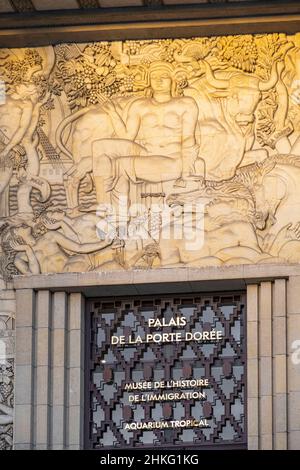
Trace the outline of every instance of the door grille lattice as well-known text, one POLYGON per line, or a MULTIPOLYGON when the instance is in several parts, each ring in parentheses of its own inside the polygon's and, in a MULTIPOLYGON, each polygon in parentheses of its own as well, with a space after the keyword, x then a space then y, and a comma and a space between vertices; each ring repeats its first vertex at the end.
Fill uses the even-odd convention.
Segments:
POLYGON ((92 448, 174 448, 224 446, 246 447, 245 400, 245 295, 240 294, 206 295, 151 297, 138 297, 127 299, 105 299, 89 302, 89 329, 90 335, 87 374, 88 405, 87 422, 88 446, 92 448), (117 345, 110 344, 112 336, 137 337, 146 338, 146 334, 181 332, 184 338, 187 332, 222 331, 222 338, 214 342, 190 341, 117 345), (194 399, 129 402, 129 395, 158 394, 167 391, 159 389, 127 391, 124 384, 144 382, 171 384, 178 383, 167 392, 190 392, 201 390, 206 395, 200 399, 194 399), (171 318, 186 317, 186 326, 165 326, 149 327, 148 319, 164 319, 165 324, 169 324, 171 318), (168 423, 169 428, 157 429, 128 429, 128 423, 168 423), (201 389, 179 387, 178 381, 208 379, 209 385, 201 389), (210 427, 196 427, 186 424, 194 420, 208 423, 210 427))

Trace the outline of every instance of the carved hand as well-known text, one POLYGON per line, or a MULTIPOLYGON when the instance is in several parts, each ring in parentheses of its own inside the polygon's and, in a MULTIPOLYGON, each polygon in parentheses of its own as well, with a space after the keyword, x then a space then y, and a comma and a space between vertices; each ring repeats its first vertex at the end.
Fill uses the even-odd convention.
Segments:
POLYGON ((14 240, 11 240, 10 243, 11 248, 15 251, 20 252, 26 252, 28 247, 28 245, 22 244, 14 240))
POLYGON ((300 221, 293 226, 291 223, 289 224, 285 227, 286 231, 286 238, 290 240, 300 240, 300 221))
POLYGON ((43 223, 48 230, 56 230, 60 228, 61 226, 61 221, 53 220, 51 220, 46 217, 43 218, 43 223))
POLYGON ((65 173, 64 178, 67 179, 69 178, 67 177, 78 178, 80 181, 88 172, 92 171, 92 161, 91 157, 84 157, 78 164, 74 165, 65 173))

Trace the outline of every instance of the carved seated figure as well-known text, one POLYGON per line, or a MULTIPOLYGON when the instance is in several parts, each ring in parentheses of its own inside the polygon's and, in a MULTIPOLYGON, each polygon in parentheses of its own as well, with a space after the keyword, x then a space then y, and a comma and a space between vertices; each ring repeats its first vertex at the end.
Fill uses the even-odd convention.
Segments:
POLYGON ((107 204, 120 202, 122 196, 130 199, 130 183, 138 184, 143 182, 155 184, 174 180, 178 186, 184 186, 186 180, 204 177, 204 163, 200 172, 196 175, 195 163, 198 157, 198 148, 195 137, 195 133, 198 117, 198 107, 193 98, 189 97, 176 96, 176 84, 173 74, 173 67, 169 64, 158 62, 150 65, 149 80, 153 96, 136 99, 129 108, 126 123, 122 118, 115 104, 111 101, 105 102, 101 107, 109 116, 117 138, 101 139, 92 144, 92 155, 84 158, 67 172, 66 176, 72 179, 82 179, 87 172, 93 173, 97 196, 97 202, 107 204))

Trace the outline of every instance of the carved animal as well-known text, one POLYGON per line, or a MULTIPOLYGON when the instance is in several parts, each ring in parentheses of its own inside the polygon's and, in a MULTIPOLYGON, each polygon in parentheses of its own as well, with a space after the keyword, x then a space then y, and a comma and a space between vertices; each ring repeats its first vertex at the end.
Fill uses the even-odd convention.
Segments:
POLYGON ((276 85, 278 78, 277 62, 273 64, 269 80, 263 81, 252 75, 240 72, 230 71, 221 71, 213 72, 209 64, 203 60, 205 67, 205 75, 190 82, 190 86, 185 89, 185 94, 194 98, 199 108, 199 120, 198 137, 200 145, 199 156, 205 160, 207 178, 218 181, 233 177, 237 168, 241 165, 252 163, 256 161, 261 161, 267 157, 267 152, 263 149, 252 150, 255 138, 254 129, 256 109, 262 97, 262 92, 267 91, 276 85))
MULTIPOLYGON (((255 229, 261 240, 267 236, 273 239, 285 228, 297 225, 299 221, 300 193, 299 183, 300 175, 300 157, 295 155, 275 155, 262 163, 238 170, 238 174, 228 182, 214 182, 199 191, 170 195, 167 201, 169 205, 194 203, 201 198, 209 197, 213 200, 217 198, 225 202, 229 198, 243 199, 249 203, 250 212, 244 214, 255 229)), ((281 242, 285 250, 279 254, 292 262, 300 262, 300 238, 297 234, 293 233, 281 242)))
MULTIPOLYGON (((234 199, 247 202, 248 212, 244 214, 246 220, 252 223, 257 229, 262 231, 268 229, 277 222, 276 216, 276 212, 280 207, 281 202, 287 199, 289 192, 290 177, 292 182, 294 178, 292 175, 295 168, 300 170, 300 158, 295 156, 277 155, 267 159, 262 162, 243 167, 237 170, 237 174, 229 180, 225 181, 207 181, 205 185, 197 191, 193 191, 177 194, 175 193, 168 196, 167 202, 170 206, 190 204, 202 200, 223 200, 234 199)), ((300 194, 296 194, 296 186, 293 195, 292 204, 300 204, 300 194)), ((288 221, 285 219, 275 231, 274 234, 282 228, 286 223, 291 222, 290 218, 291 214, 288 213, 288 221)))
POLYGON ((269 207, 269 223, 266 227, 264 233, 275 235, 285 226, 290 223, 294 224, 299 221, 300 195, 299 181, 300 175, 300 157, 291 155, 287 156, 278 155, 277 158, 277 164, 269 174, 265 176, 260 187, 256 188, 255 192, 256 196, 256 206, 258 212, 266 212, 266 208, 269 207))

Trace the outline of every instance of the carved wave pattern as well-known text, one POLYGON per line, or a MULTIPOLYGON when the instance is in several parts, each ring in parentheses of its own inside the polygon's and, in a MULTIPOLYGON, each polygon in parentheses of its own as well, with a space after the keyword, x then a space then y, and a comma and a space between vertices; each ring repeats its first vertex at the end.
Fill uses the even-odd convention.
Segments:
POLYGON ((90 193, 86 193, 83 188, 80 188, 79 191, 79 200, 81 204, 88 205, 96 204, 97 203, 96 194, 94 188, 90 193))
MULTIPOLYGON (((56 210, 64 210, 67 208, 66 195, 64 186, 60 184, 53 184, 51 187, 51 195, 49 201, 47 201, 47 206, 56 210)), ((96 196, 94 190, 89 193, 85 193, 84 188, 80 188, 79 193, 79 199, 81 204, 86 205, 91 205, 96 203, 96 196)), ((11 215, 15 215, 18 211, 17 196, 17 192, 18 186, 14 185, 10 187, 9 201, 10 205, 11 215)), ((31 196, 31 202, 34 212, 43 204, 38 200, 39 194, 37 190, 33 188, 31 196)))

